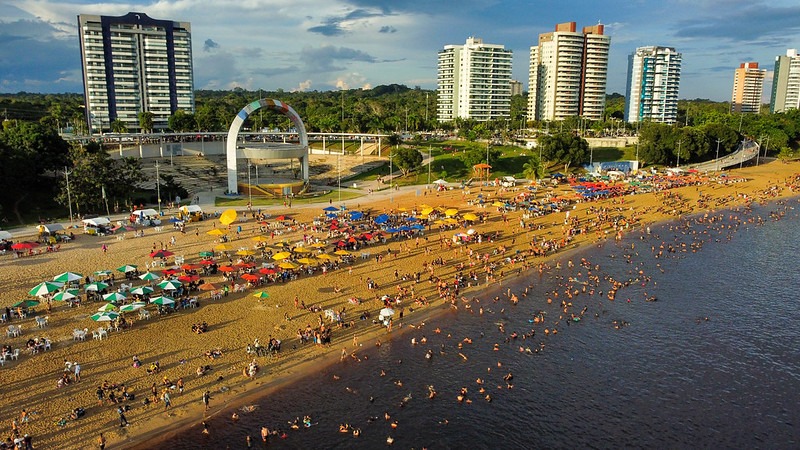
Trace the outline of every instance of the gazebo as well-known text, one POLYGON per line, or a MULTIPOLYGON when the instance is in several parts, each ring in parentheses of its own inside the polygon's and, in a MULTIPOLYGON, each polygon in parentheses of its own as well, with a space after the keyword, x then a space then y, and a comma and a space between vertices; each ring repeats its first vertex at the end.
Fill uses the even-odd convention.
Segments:
POLYGON ((491 165, 485 163, 481 163, 473 166, 473 176, 480 180, 484 180, 488 181, 490 175, 490 171, 492 167, 491 165))

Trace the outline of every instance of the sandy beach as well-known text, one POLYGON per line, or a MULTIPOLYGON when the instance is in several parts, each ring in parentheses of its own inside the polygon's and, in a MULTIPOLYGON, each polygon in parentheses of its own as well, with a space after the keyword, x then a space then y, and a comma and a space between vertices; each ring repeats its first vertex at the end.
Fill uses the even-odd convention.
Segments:
MULTIPOLYGON (((800 163, 775 162, 728 172, 727 179, 692 178, 691 185, 662 191, 573 204, 562 212, 522 219, 523 211, 501 213, 491 202, 517 197, 525 187, 508 190, 487 187, 418 194, 415 188, 393 193, 381 192, 346 202, 348 209, 378 214, 419 211, 427 207, 456 208, 459 214, 486 214, 486 218, 467 228, 457 225, 444 232, 437 223, 424 231, 423 237, 369 244, 353 253, 353 264, 341 264, 338 270, 303 274, 290 281, 254 287, 213 300, 209 291, 194 291, 200 305, 158 317, 153 304, 147 307, 153 318, 139 321, 136 312, 125 315, 135 321, 128 328, 109 332, 107 338, 93 340, 90 332, 102 324, 89 319, 104 302, 87 302, 72 309, 62 302, 53 302, 49 313, 44 303, 36 307, 36 313, 3 325, 23 326, 20 336, 3 336, 0 343, 21 351, 18 359, 5 361, 0 377, 5 392, 0 401, 0 427, 3 439, 13 435, 12 426, 32 437, 35 448, 97 448, 98 435, 103 432, 110 448, 147 448, 147 443, 270 392, 325 364, 338 363, 343 350, 348 354, 377 341, 391 339, 398 334, 372 322, 384 304, 380 297, 402 295, 403 321, 395 314, 392 324, 413 323, 449 307, 430 277, 447 282, 461 272, 477 271, 477 280, 457 295, 478 296, 487 283, 498 284, 569 250, 658 222, 697 212, 734 207, 752 201, 768 201, 798 195, 785 183, 800 171, 800 163), (163 402, 142 405, 154 384, 160 394, 165 378, 173 385, 181 378, 185 386, 183 393, 170 389, 172 407, 165 409, 163 402), (299 343, 297 329, 318 328, 321 316, 325 327, 333 329, 331 344, 299 343), (244 351, 257 337, 264 346, 271 337, 283 341, 278 356, 255 356, 244 351), (103 391, 119 393, 122 385, 136 397, 113 405, 107 398, 99 403, 96 392, 104 383, 118 387, 103 391), (294 298, 308 306, 347 311, 346 328, 332 323, 322 312, 296 307, 294 298), (65 361, 80 363, 80 380, 59 388, 57 383, 64 373, 65 361), (498 235, 496 239, 454 245, 452 235, 467 232, 469 227, 484 236, 498 235), (25 349, 27 340, 39 337, 51 339, 53 348, 33 355, 25 349), (537 257, 543 241, 558 246, 560 251, 537 257), (254 359, 261 368, 253 378, 244 377, 243 372, 254 359), (87 340, 74 340, 73 329, 89 329, 87 340), (129 425, 121 428, 117 407, 130 406, 124 413, 129 425), (73 420, 69 417, 74 408, 83 408, 86 414, 73 420), (191 327, 206 322, 208 331, 198 335, 191 327), (206 390, 211 394, 207 411, 200 399, 206 390), (149 375, 147 369, 157 361, 161 371, 149 375), (196 375, 198 366, 211 366, 204 376, 196 375), (39 328, 35 319, 47 316, 47 325, 39 328), (268 298, 254 298, 253 293, 267 291, 268 298), (480 193, 487 208, 480 207, 475 201, 480 193), (488 277, 484 268, 490 264, 496 267, 488 277), (138 368, 131 363, 135 354, 142 363, 138 368), (210 359, 205 353, 217 350, 221 353, 210 359), (371 318, 359 320, 365 311, 371 318), (368 280, 378 285, 369 289, 368 280)), ((221 225, 214 218, 189 224, 184 235, 166 224, 160 233, 148 227, 144 237, 135 238, 129 230, 123 239, 82 235, 82 229, 75 229, 76 240, 62 245, 59 251, 20 258, 0 255, 0 308, 30 297, 27 292, 37 284, 67 270, 88 276, 99 270, 111 270, 117 283, 128 282, 116 268, 131 263, 144 271, 153 247, 165 247, 190 263, 200 262, 199 252, 210 251, 220 242, 207 232, 221 225)), ((264 236, 266 247, 276 252, 280 241, 296 245, 306 235, 327 242, 324 252, 333 256, 335 238, 323 231, 281 229, 280 236, 259 231, 281 213, 304 225, 321 218, 325 204, 304 207, 270 209, 266 225, 250 219, 232 224, 229 257, 214 256, 220 264, 237 261, 236 250, 259 244, 253 237, 264 236)), ((574 198, 574 192, 564 183, 549 193, 554 196, 574 198)), ((222 273, 202 277, 207 282, 223 287, 222 273)), ((266 261, 255 255, 256 268, 266 261)), ((137 279, 134 286, 147 284, 137 279)))

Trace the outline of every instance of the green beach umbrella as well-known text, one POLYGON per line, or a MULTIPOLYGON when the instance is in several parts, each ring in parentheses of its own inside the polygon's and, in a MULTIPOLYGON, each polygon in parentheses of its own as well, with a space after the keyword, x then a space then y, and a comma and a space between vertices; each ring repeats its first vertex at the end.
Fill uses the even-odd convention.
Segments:
POLYGON ((60 301, 64 301, 69 300, 75 298, 79 296, 79 289, 68 289, 57 293, 53 296, 53 300, 60 301))
POLYGON ((41 303, 37 300, 33 300, 27 299, 28 300, 23 300, 16 303, 11 306, 14 307, 22 307, 26 308, 38 306, 41 303))
POLYGON ((165 296, 160 296, 154 298, 150 300, 150 303, 164 306, 167 305, 172 305, 176 302, 172 298, 165 296))
POLYGON ((113 303, 116 302, 124 300, 127 298, 124 294, 117 292, 111 292, 113 293, 106 294, 102 296, 105 301, 113 303))
POLYGON ((107 276, 111 274, 112 272, 109 270, 99 270, 92 273, 96 276, 107 276))
POLYGON ((200 257, 213 257, 214 255, 214 253, 209 251, 203 251, 199 252, 199 254, 200 257))
POLYGON ((182 284, 178 281, 172 280, 165 280, 158 284, 158 288, 159 287, 164 290, 176 290, 180 288, 182 284))
POLYGON ((146 306, 146 303, 142 302, 135 302, 130 304, 124 305, 118 310, 121 312, 132 312, 140 309, 146 306))
POLYGON ((58 290, 63 286, 63 283, 57 282, 53 282, 45 281, 37 285, 29 291, 29 295, 36 296, 43 296, 49 294, 58 290))
POLYGON ((135 265, 130 265, 126 264, 126 265, 121 266, 116 269, 117 271, 125 273, 136 271, 139 268, 135 265))
POLYGON ((136 295, 145 295, 154 292, 153 288, 149 286, 141 286, 131 290, 130 293, 136 295))
POLYGON ((116 305, 115 305, 112 303, 106 303, 106 304, 100 307, 97 311, 102 312, 106 312, 113 311, 116 309, 116 305))
POLYGON ((159 275, 152 273, 148 271, 148 272, 145 273, 140 275, 139 278, 146 281, 152 281, 159 280, 161 277, 159 275))
POLYGON ((110 286, 109 285, 103 282, 101 282, 97 281, 97 282, 90 283, 84 286, 85 291, 100 291, 108 288, 110 286))
POLYGON ((119 317, 120 313, 108 311, 110 312, 99 312, 92 315, 91 319, 97 322, 108 321, 112 321, 119 317))
POLYGON ((81 281, 84 276, 78 273, 69 272, 65 272, 61 274, 54 277, 53 281, 64 283, 70 283, 74 281, 81 281))
POLYGON ((254 294, 253 293, 253 297, 264 299, 269 298, 269 294, 264 291, 261 291, 254 294))

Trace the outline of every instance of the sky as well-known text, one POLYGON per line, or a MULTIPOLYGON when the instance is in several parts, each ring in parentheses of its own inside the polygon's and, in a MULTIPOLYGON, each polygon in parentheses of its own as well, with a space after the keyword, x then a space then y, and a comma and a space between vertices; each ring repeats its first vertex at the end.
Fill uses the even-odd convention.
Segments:
POLYGON ((0 92, 83 92, 77 22, 78 13, 117 16, 132 12, 144 13, 153 18, 190 22, 192 31, 195 89, 230 89, 240 87, 249 90, 320 91, 374 87, 393 83, 435 90, 437 54, 445 45, 462 44, 471 36, 482 38, 485 43, 500 44, 513 51, 513 78, 523 82, 527 91, 529 48, 537 42, 538 34, 552 31, 557 23, 575 21, 579 28, 602 22, 611 38, 607 92, 625 94, 628 55, 638 46, 656 45, 674 47, 684 55, 679 98, 706 98, 718 101, 730 101, 734 69, 742 62, 755 61, 769 70, 764 92, 768 92, 775 58, 790 48, 800 48, 800 3, 796 0, 339 0, 157 0, 153 1, 23 0, 0 0, 0 92))

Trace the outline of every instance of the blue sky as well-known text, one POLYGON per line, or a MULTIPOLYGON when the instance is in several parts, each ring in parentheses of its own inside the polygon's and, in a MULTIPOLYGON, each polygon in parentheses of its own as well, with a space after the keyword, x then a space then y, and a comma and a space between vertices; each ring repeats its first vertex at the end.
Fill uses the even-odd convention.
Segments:
POLYGON ((77 14, 122 15, 130 11, 143 12, 154 18, 188 21, 192 24, 195 86, 199 89, 325 90, 366 87, 395 83, 435 89, 437 51, 447 44, 463 44, 470 35, 513 50, 514 78, 524 82, 527 90, 529 51, 540 33, 551 31, 556 23, 575 21, 579 27, 602 22, 612 39, 609 67, 608 92, 624 93, 628 55, 636 46, 655 45, 672 46, 684 54, 680 98, 730 99, 734 68, 744 61, 756 61, 771 72, 775 56, 800 46, 800 2, 781 0, 587 0, 160 0, 154 1, 0 0, 0 92, 82 92, 77 24, 77 14))

